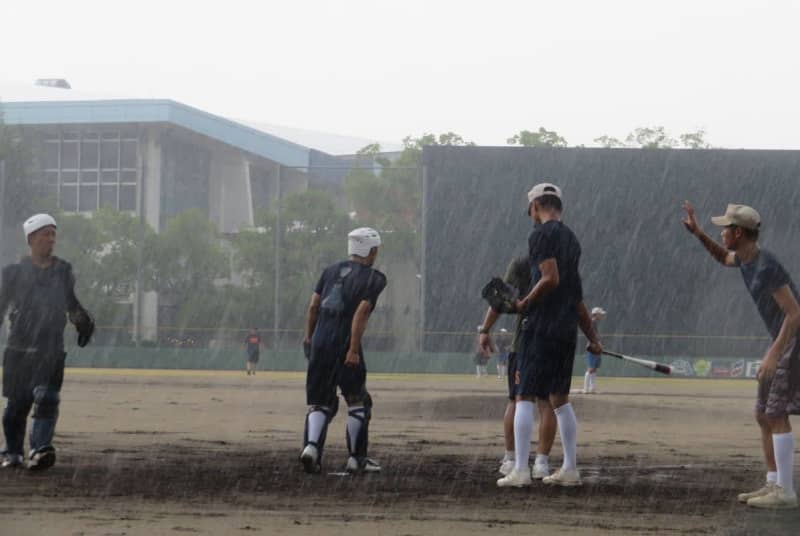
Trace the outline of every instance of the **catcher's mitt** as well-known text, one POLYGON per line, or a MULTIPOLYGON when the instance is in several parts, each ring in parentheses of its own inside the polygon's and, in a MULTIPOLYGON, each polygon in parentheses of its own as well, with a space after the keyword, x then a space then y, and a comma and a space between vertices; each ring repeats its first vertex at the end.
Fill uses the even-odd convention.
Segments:
POLYGON ((517 312, 515 294, 514 290, 499 277, 493 277, 483 288, 481 294, 495 312, 508 314, 517 312))
POLYGON ((74 313, 73 322, 76 328, 78 334, 77 343, 79 347, 85 347, 91 339, 95 329, 95 323, 93 318, 89 312, 82 308, 74 313))

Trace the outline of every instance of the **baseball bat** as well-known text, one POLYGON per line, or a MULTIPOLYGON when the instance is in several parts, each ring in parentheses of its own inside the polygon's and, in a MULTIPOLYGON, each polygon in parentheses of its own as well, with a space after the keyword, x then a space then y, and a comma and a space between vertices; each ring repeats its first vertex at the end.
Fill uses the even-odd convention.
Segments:
POLYGON ((672 373, 672 366, 662 364, 649 360, 641 359, 610 351, 604 350, 602 353, 606 355, 635 363, 660 373, 668 375, 672 373))

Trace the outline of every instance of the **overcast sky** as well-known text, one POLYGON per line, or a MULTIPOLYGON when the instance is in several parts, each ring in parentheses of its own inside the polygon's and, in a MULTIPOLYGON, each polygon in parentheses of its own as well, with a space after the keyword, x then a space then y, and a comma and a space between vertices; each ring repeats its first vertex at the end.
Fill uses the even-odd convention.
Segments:
POLYGON ((25 82, 42 77, 64 77, 78 90, 124 96, 170 98, 221 115, 389 141, 426 132, 454 131, 480 144, 501 145, 518 130, 545 127, 563 134, 571 145, 588 144, 602 133, 621 137, 638 126, 664 125, 675 135, 704 127, 713 146, 800 149, 800 2, 780 1, 488 1, 237 1, 211 2, 149 1, 3 1, 0 10, 0 78, 25 82))

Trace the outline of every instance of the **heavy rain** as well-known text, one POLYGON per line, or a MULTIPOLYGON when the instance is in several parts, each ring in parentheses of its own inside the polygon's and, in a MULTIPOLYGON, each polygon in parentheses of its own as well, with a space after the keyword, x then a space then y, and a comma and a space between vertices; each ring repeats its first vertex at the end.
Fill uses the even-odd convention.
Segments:
POLYGON ((800 532, 794 415, 800 413, 800 247, 800 156, 796 139, 800 8, 790 2, 535 2, 243 2, 10 2, 0 12, 0 299, 3 394, 0 535, 305 534, 645 534, 794 535, 800 532))

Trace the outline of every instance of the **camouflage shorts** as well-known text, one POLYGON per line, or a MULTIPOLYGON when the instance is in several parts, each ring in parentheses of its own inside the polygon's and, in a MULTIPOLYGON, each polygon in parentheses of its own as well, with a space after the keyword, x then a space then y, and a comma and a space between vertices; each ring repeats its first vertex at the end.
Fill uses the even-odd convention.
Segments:
POLYGON ((784 353, 779 360, 774 376, 770 379, 758 381, 758 394, 755 408, 757 412, 762 413, 769 417, 778 417, 786 415, 800 414, 800 359, 800 346, 796 337, 790 341, 784 353))

